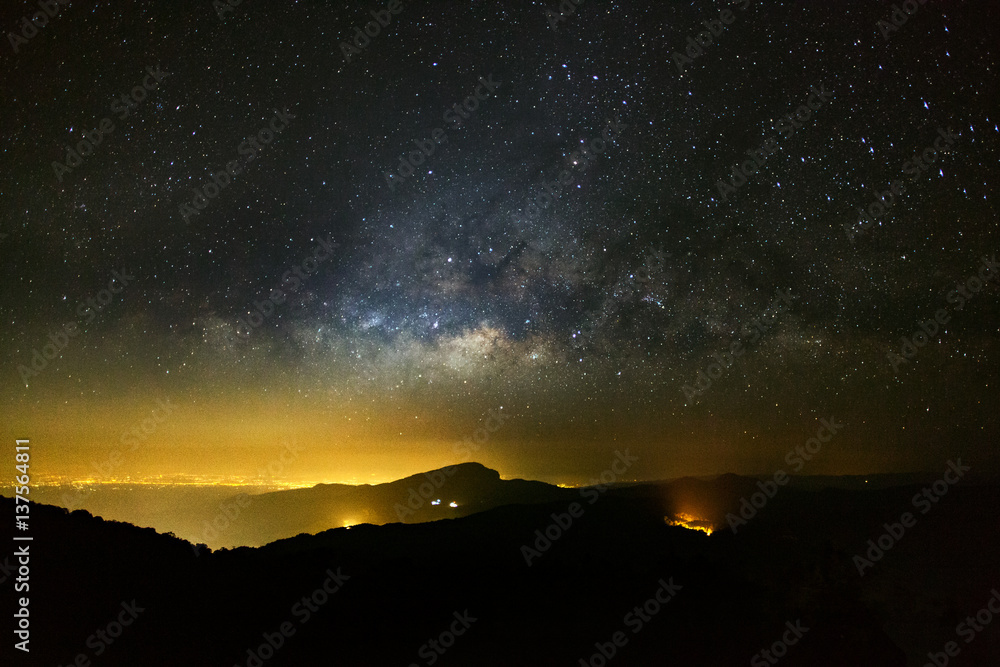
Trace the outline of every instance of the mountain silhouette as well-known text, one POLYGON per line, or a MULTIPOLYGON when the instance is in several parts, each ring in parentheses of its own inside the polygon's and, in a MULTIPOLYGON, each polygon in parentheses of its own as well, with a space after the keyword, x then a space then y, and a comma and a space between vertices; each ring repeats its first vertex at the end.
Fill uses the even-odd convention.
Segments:
MULTIPOLYGON (((269 492, 244 499, 239 518, 222 530, 201 530, 210 538, 217 534, 216 540, 205 540, 209 546, 260 545, 302 533, 314 534, 327 529, 365 523, 378 525, 397 522, 416 523, 466 516, 504 505, 527 504, 551 501, 577 493, 538 481, 502 480, 499 473, 478 463, 470 462, 418 474, 388 483, 373 485, 320 484, 310 488, 269 492)), ((228 503, 238 505, 238 498, 234 496, 228 503)))
MULTIPOLYGON (((765 480, 732 476, 592 489, 566 489, 498 478, 494 471, 471 464, 452 474, 454 497, 488 488, 516 490, 512 497, 553 493, 556 498, 499 505, 467 516, 420 523, 362 524, 284 538, 260 547, 197 551, 172 535, 46 505, 31 503, 31 664, 70 665, 81 655, 95 665, 217 665, 247 667, 346 665, 507 665, 577 665, 613 648, 616 665, 742 665, 781 638, 790 625, 809 629, 780 661, 786 666, 900 666, 921 663, 956 637, 956 623, 984 608, 1000 578, 998 521, 1000 486, 993 482, 954 485, 860 576, 854 558, 914 504, 923 484, 875 489, 782 487, 735 533, 725 522, 709 535, 667 523, 673 512, 709 510, 715 516, 740 512, 740 500, 765 480), (125 629, 113 625, 127 607, 141 610, 125 629), (648 602, 668 588, 678 588, 666 604, 648 602), (106 644, 97 632, 117 631, 106 644), (648 616, 640 625, 636 608, 648 616)), ((1000 632, 987 625, 973 642, 961 644, 962 664, 991 665, 1000 653, 1000 632)), ((0 551, 3 604, 13 609, 14 558, 0 551)), ((322 488, 272 494, 302 505, 315 495, 345 490, 322 488)), ((427 476, 417 475, 386 486, 403 493, 427 476)), ((13 521, 0 523, 0 539, 9 546, 13 521)), ((0 513, 14 515, 14 501, 0 497, 0 513)))

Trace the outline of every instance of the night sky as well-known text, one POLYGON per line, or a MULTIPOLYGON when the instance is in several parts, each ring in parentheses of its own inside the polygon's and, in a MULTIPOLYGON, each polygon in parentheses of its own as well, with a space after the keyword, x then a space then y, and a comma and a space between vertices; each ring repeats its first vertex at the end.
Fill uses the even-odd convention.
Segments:
MULTIPOLYGON (((663 479, 689 474, 771 473, 830 416, 847 425, 802 474, 836 474, 936 470, 957 454, 974 467, 998 469, 998 271, 986 271, 997 251, 997 8, 989 2, 926 2, 897 29, 888 3, 584 2, 559 18, 557 2, 444 2, 342 3, 247 1, 222 13, 208 0, 174 3, 70 2, 30 39, 5 37, 0 68, 3 131, 0 207, 4 381, 0 385, 7 439, 32 438, 35 475, 94 477, 91 464, 140 430, 112 477, 251 475, 276 457, 282 441, 298 442, 303 454, 278 475, 290 481, 383 481, 471 458, 511 475, 573 484, 598 474, 626 447, 637 456, 636 479, 663 479), (471 455, 460 454, 454 444, 484 428, 492 410, 505 418, 471 455), (159 401, 176 407, 149 431, 140 428, 159 401), (870 225, 857 220, 881 195, 886 208, 870 225), (89 138, 101 140, 77 159, 67 152, 89 138)), ((3 31, 19 33, 36 4, 10 2, 0 14, 3 31)))

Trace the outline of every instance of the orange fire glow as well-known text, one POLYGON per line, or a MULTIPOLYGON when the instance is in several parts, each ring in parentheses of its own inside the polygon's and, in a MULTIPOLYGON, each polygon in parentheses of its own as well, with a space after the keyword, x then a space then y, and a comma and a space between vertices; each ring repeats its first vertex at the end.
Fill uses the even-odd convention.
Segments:
POLYGON ((665 517, 665 522, 669 525, 682 527, 691 530, 701 531, 710 536, 714 530, 714 526, 709 522, 701 520, 690 514, 684 513, 678 513, 675 518, 665 517))

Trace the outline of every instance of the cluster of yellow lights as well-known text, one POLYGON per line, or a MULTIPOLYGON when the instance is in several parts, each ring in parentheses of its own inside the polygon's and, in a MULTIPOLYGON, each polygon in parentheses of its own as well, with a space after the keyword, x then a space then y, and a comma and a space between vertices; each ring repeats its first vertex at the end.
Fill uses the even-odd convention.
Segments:
POLYGON ((667 524, 673 526, 679 526, 691 530, 695 530, 703 532, 710 536, 713 532, 715 528, 708 522, 701 520, 690 514, 684 513, 678 513, 675 519, 664 517, 667 524))

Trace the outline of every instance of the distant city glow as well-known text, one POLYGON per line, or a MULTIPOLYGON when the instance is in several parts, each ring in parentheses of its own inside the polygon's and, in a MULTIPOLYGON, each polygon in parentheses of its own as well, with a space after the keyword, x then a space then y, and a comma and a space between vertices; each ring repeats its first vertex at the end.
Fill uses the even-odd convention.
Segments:
MULTIPOLYGON (((197 487, 206 486, 254 487, 274 490, 308 488, 321 484, 339 484, 355 486, 364 485, 355 479, 336 481, 328 479, 316 480, 301 480, 263 479, 258 476, 220 475, 202 475, 186 474, 135 476, 131 475, 102 477, 103 478, 48 474, 38 476, 37 480, 33 480, 33 486, 42 487, 71 486, 75 488, 121 486, 125 485, 159 487, 193 486, 197 487)), ((0 489, 9 488, 11 484, 0 484, 0 489)))

